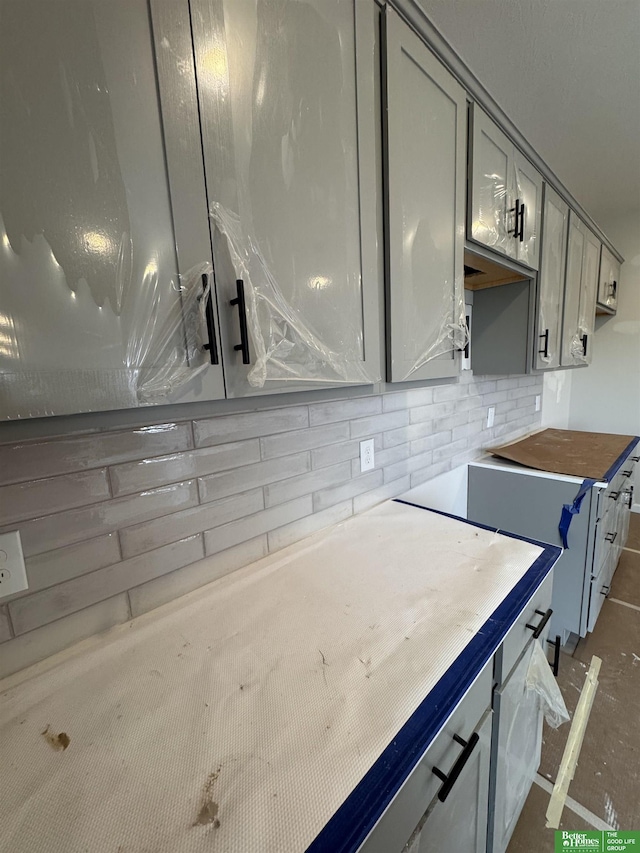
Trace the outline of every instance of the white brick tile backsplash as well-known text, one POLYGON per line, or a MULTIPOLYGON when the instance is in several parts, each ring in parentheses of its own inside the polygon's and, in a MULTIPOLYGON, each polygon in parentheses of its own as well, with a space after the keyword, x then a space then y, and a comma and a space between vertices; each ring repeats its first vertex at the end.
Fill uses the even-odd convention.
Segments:
POLYGON ((100 535, 144 520, 169 514, 198 503, 196 481, 188 481, 126 497, 103 502, 99 504, 41 517, 19 524, 24 555, 27 557, 100 535))
POLYGON ((167 484, 232 469, 260 461, 260 443, 258 439, 235 442, 153 458, 149 458, 113 467, 110 472, 114 496, 124 495, 167 484))
POLYGON ((288 408, 221 416, 209 419, 194 421, 194 431, 196 446, 200 447, 258 437, 289 431, 297 430, 308 426, 309 420, 309 415, 307 407, 299 407, 293 406, 288 408))
POLYGON ((0 504, 3 524, 13 524, 24 519, 29 519, 51 513, 104 501, 110 497, 106 468, 73 473, 45 479, 41 479, 0 487, 0 504))
POLYGON ((24 633, 101 601, 167 572, 196 561, 204 555, 202 537, 198 535, 163 547, 156 550, 70 580, 12 602, 8 606, 16 635, 24 633))
POLYGON ((0 640, 3 650, 0 675, 15 671, 83 638, 163 604, 253 560, 403 492, 477 456, 487 447, 509 442, 540 427, 541 414, 534 411, 535 395, 542 392, 542 376, 477 377, 465 372, 457 382, 398 389, 300 405, 294 402, 269 409, 243 411, 179 422, 0 445, 0 529, 20 528, 31 588, 0 605, 0 640), (375 469, 360 473, 359 441, 372 437, 375 443, 375 469), (496 407, 494 428, 486 429, 487 407, 496 407))
POLYGON ((0 483, 19 482, 116 464, 121 462, 186 450, 192 446, 190 423, 169 423, 123 431, 106 432, 83 436, 0 445, 0 483))

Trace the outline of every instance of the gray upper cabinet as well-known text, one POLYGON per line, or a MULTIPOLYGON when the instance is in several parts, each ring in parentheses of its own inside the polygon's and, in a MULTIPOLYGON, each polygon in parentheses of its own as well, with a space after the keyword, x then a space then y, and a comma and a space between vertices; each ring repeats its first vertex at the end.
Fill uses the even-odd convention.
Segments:
MULTIPOLYGON (((202 169, 189 202, 205 226, 194 230, 186 247, 176 255, 177 234, 173 221, 154 63, 154 49, 147 0, 112 0, 108 3, 34 0, 6 1, 1 5, 0 52, 0 281, 2 286, 0 352, 0 419, 19 418, 121 408, 182 399, 186 386, 201 387, 208 358, 198 300, 210 251, 202 169)), ((223 396, 222 372, 207 372, 208 397, 223 396)))
POLYGON ((542 177, 497 126, 475 103, 471 109, 472 121, 469 173, 470 177, 467 233, 471 239, 534 269, 538 269, 540 225, 542 202, 542 177))
POLYGON ((548 185, 544 186, 544 214, 542 228, 542 244, 540 269, 538 279, 538 307, 536 336, 535 365, 536 369, 551 369, 560 367, 560 354, 562 327, 561 322, 564 292, 569 212, 567 204, 548 185))
POLYGON ((601 255, 599 278, 597 301, 597 305, 598 309, 604 309, 603 313, 615 313, 617 308, 617 298, 620 276, 620 264, 607 247, 603 245, 601 255))
POLYGON ((376 152, 375 50, 379 48, 372 9, 356 22, 356 3, 288 3, 167 0, 1 1, 3 26, 0 35, 1 182, 0 207, 0 273, 2 284, 0 367, 0 418, 16 418, 123 408, 343 384, 364 384, 380 380, 378 294, 381 286, 376 217, 380 179, 376 152))
MULTIPOLYGON (((221 317, 221 344, 228 397, 323 385, 370 383, 380 379, 378 336, 378 280, 375 230, 361 230, 360 207, 371 207, 376 178, 372 144, 376 130, 373 107, 373 15, 356 22, 356 1, 337 3, 315 0, 303 3, 238 2, 234 0, 191 0, 190 6, 202 140, 211 225, 218 306, 221 317)), ((182 125, 181 111, 177 104, 173 124, 182 125)))
POLYGON ((388 249, 387 291, 388 327, 390 342, 388 353, 388 378, 394 382, 456 375, 460 368, 460 350, 465 341, 463 278, 466 126, 466 97, 462 88, 424 44, 391 8, 387 7, 385 21, 386 81, 386 169, 388 249))
POLYGON ((561 356, 561 366, 585 365, 591 363, 600 254, 601 243, 572 210, 570 211, 567 256, 561 356))

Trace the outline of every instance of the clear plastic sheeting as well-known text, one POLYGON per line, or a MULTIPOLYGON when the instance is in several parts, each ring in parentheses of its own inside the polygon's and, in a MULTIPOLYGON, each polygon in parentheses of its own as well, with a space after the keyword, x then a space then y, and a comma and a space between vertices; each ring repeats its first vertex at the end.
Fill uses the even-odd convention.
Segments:
POLYGON ((218 203, 213 203, 210 212, 215 225, 225 238, 237 279, 241 279, 244 284, 248 325, 251 338, 253 364, 248 373, 248 381, 254 388, 262 388, 267 381, 341 382, 351 384, 369 384, 378 380, 366 371, 361 361, 363 348, 361 316, 354 316, 351 323, 343 318, 345 327, 339 352, 331 348, 311 326, 312 318, 306 318, 285 296, 268 265, 256 239, 243 224, 238 216, 218 203))
POLYGON ((547 723, 555 729, 570 719, 566 706, 559 687, 550 667, 540 643, 534 643, 525 682, 527 690, 532 691, 537 695, 547 723))
POLYGON ((169 196, 148 6, 143 0, 121 3, 27 0, 2 0, 0 36, 0 183, 3 189, 0 198, 0 418, 9 419, 132 407, 165 400, 197 377, 207 359, 199 350, 199 299, 203 266, 178 270, 171 202, 169 196))
POLYGON ((438 310, 431 310, 429 318, 414 314, 405 317, 405 321, 412 327, 404 331, 413 349, 417 341, 423 341, 419 355, 402 380, 410 379, 422 366, 435 359, 440 358, 456 351, 463 351, 470 340, 469 330, 466 321, 463 276, 455 281, 455 288, 447 279, 443 283, 441 293, 441 302, 438 310))

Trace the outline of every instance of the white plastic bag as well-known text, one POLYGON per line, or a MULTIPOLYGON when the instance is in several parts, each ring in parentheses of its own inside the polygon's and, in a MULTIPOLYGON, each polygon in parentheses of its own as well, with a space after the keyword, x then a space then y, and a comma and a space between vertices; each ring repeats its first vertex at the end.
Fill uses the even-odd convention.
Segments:
POLYGON ((546 721, 551 727, 556 728, 570 719, 563 697, 541 646, 538 642, 534 642, 526 678, 526 687, 539 695, 546 721))

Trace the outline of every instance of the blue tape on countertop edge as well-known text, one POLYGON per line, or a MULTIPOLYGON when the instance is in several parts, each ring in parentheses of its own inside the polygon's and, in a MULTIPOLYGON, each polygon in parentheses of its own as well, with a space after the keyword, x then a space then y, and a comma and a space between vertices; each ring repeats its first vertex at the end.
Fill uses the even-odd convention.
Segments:
POLYGON ((634 437, 607 471, 601 479, 585 478, 572 504, 564 504, 562 509, 560 522, 558 528, 564 548, 569 550, 568 539, 568 533, 574 515, 579 513, 582 502, 586 494, 593 486, 597 482, 610 482, 640 440, 640 437, 634 437))
POLYGON ((562 552, 559 547, 507 532, 448 513, 420 506, 403 499, 396 502, 461 521, 472 526, 537 545, 544 550, 509 594, 488 619, 427 696, 307 849, 306 853, 355 853, 377 822, 384 811, 444 724, 497 649, 525 605, 549 573, 562 552))

